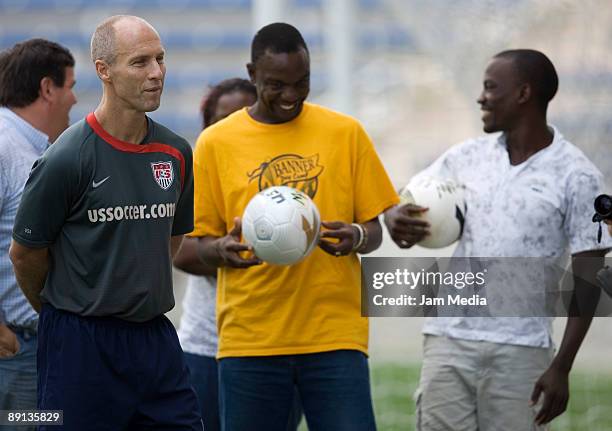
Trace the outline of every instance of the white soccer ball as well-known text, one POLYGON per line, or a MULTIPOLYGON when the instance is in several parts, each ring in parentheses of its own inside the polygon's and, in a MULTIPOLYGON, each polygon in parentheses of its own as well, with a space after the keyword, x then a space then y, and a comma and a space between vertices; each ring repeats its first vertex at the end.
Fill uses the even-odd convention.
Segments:
POLYGON ((452 180, 427 176, 420 176, 410 181, 400 192, 400 200, 402 204, 410 203, 430 209, 418 216, 431 224, 430 234, 417 244, 427 248, 441 248, 452 244, 460 238, 463 230, 467 207, 464 196, 464 186, 452 180))
POLYGON ((255 254, 259 259, 272 264, 289 265, 296 263, 311 253, 318 243, 320 230, 320 217, 318 209, 309 196, 302 192, 287 186, 274 186, 261 191, 252 198, 245 209, 242 220, 242 231, 245 241, 253 246, 255 254))

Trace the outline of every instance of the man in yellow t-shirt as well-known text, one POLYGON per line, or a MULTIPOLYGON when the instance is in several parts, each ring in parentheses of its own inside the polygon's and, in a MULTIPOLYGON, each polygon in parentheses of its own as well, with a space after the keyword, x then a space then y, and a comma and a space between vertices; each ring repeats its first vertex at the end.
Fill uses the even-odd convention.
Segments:
POLYGON ((199 137, 194 155, 195 193, 195 228, 192 236, 199 237, 198 254, 203 261, 219 267, 217 306, 221 414, 222 430, 285 430, 296 384, 300 394, 310 429, 357 430, 375 430, 371 400, 367 360, 368 320, 360 314, 360 266, 357 253, 370 253, 380 245, 382 233, 378 215, 398 202, 398 198, 369 138, 359 123, 352 118, 304 101, 309 93, 309 52, 298 30, 288 24, 276 23, 262 28, 253 39, 248 73, 257 90, 257 102, 205 130, 199 137), (240 242, 240 218, 249 199, 262 189, 278 185, 286 185, 302 190, 312 198, 320 211, 324 228, 318 248, 304 260, 292 266, 276 266, 263 263, 247 251, 250 247, 240 242))

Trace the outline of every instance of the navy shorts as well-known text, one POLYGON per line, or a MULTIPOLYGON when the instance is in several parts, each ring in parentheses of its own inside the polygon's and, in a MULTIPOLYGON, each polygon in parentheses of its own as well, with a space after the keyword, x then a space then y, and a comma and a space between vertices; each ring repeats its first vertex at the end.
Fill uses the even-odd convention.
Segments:
POLYGON ((190 377, 174 327, 164 315, 142 324, 109 317, 84 317, 58 310, 45 303, 39 319, 38 372, 38 408, 46 410, 63 410, 63 426, 40 427, 40 430, 56 431, 61 429, 78 431, 119 430, 203 430, 195 393, 190 383, 190 377))

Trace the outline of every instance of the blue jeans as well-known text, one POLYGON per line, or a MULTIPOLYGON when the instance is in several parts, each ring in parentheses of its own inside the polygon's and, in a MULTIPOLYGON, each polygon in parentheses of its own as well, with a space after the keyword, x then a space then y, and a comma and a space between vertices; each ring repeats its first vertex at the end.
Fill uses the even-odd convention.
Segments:
MULTIPOLYGON (((18 352, 14 356, 7 358, 0 358, 0 410, 31 409, 37 409, 37 380, 36 365, 37 335, 31 331, 15 329, 15 331, 20 347, 18 352)), ((36 427, 12 427, 7 425, 0 428, 4 430, 13 431, 32 431, 36 427)))
MULTIPOLYGON (((212 357, 184 352, 185 360, 190 370, 192 385, 198 396, 205 431, 220 431, 221 429, 219 414, 218 389, 218 368, 216 359, 212 357)), ((302 413, 301 405, 297 389, 294 393, 294 400, 292 410, 288 422, 287 431, 296 431, 299 425, 301 419, 302 413)))
POLYGON ((365 354, 347 349, 328 352, 298 355, 223 358, 219 362, 221 421, 223 431, 285 431, 292 409, 294 391, 297 386, 309 431, 376 431, 371 399, 368 364, 365 354))

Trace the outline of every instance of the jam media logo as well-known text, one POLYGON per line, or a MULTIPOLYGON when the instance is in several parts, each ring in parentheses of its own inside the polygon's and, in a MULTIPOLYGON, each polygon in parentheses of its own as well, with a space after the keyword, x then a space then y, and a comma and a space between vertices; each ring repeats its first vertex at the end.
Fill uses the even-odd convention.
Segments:
POLYGON ((174 179, 172 164, 169 160, 164 162, 152 162, 151 166, 154 178, 157 183, 163 190, 167 190, 172 184, 174 179))
POLYGON ((296 154, 283 154, 263 163, 253 171, 247 174, 249 181, 258 180, 258 186, 259 192, 272 186, 287 186, 292 187, 303 192, 313 199, 316 194, 318 186, 318 177, 325 168, 319 164, 319 154, 312 155, 308 157, 304 157, 296 154))

